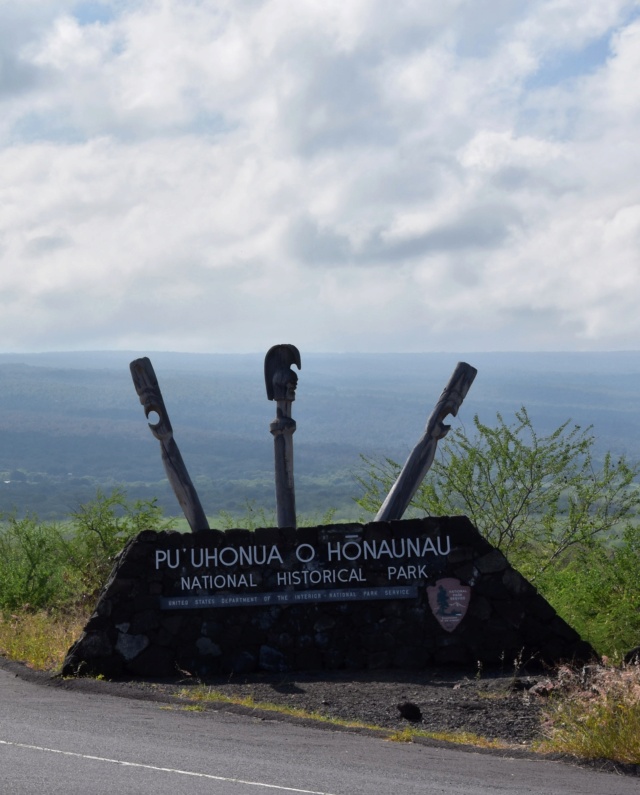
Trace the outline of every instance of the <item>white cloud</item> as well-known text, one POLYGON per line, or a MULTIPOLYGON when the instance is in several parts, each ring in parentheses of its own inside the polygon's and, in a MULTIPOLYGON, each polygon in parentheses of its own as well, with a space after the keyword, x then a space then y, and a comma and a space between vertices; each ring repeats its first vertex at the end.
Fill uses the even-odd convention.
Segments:
POLYGON ((5 350, 108 347, 196 350, 256 350, 288 338, 302 349, 381 350, 638 347, 640 320, 633 301, 640 285, 639 91, 640 3, 625 0, 452 2, 427 6, 419 0, 331 2, 304 0, 139 0, 87 5, 29 0, 18 13, 0 2, 0 259, 0 322, 5 350))

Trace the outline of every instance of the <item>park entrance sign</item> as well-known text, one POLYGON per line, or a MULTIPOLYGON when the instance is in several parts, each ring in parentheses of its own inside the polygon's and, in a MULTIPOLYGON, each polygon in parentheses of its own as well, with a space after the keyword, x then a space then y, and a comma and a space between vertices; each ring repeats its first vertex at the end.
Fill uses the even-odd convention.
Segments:
POLYGON ((510 664, 516 659, 547 664, 591 658, 593 650, 564 622, 530 584, 478 532, 465 516, 414 520, 331 525, 312 528, 266 528, 255 530, 203 531, 191 534, 145 531, 128 544, 119 557, 86 628, 64 661, 63 674, 170 676, 186 671, 201 676, 233 672, 307 670, 330 668, 418 668, 433 664, 483 665, 510 664))

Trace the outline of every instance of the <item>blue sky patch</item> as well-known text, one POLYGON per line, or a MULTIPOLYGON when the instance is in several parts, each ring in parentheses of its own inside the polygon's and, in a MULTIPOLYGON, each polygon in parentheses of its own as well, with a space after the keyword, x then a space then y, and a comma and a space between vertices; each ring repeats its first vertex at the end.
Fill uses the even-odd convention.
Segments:
POLYGON ((612 33, 610 32, 604 36, 589 43, 579 51, 565 50, 552 54, 549 58, 542 62, 537 72, 530 77, 526 84, 527 89, 535 89, 553 86, 596 71, 605 64, 610 54, 610 45, 612 33))
POLYGON ((113 20, 116 15, 114 8, 114 4, 110 2, 101 2, 101 0, 87 0, 84 2, 80 2, 74 7, 73 14, 81 25, 87 25, 99 23, 107 23, 113 20))
POLYGON ((11 136, 13 140, 29 143, 46 142, 61 144, 79 143, 85 141, 87 137, 74 127, 71 122, 61 114, 36 112, 31 112, 21 117, 12 127, 11 136))

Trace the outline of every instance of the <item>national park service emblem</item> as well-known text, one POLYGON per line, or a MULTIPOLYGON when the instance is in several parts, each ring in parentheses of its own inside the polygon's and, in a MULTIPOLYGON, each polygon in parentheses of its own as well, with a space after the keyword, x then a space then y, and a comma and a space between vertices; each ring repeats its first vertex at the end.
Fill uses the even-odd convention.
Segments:
POLYGON ((427 587, 429 604, 434 615, 445 631, 452 632, 463 619, 467 611, 470 600, 471 590, 470 586, 462 585, 460 581, 454 578, 445 578, 437 581, 435 585, 427 587))

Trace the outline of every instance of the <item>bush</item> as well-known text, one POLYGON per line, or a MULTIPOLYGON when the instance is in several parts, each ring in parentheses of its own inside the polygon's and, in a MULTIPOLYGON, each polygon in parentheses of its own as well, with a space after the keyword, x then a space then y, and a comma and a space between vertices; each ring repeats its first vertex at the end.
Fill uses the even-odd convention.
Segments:
POLYGON ((99 491, 95 500, 85 504, 72 514, 72 521, 62 529, 56 524, 40 523, 34 516, 21 519, 10 517, 0 529, 0 610, 10 611, 66 608, 94 598, 105 583, 116 556, 130 539, 144 529, 164 530, 172 526, 172 522, 163 518, 162 510, 154 500, 129 503, 121 490, 115 490, 107 495, 99 491))
POLYGON ((544 731, 546 738, 541 745, 541 750, 553 752, 567 753, 583 759, 599 760, 605 759, 627 764, 640 764, 640 668, 636 665, 619 668, 605 665, 588 669, 586 675, 565 668, 558 673, 563 686, 557 696, 553 697, 547 710, 544 731))
POLYGON ((52 670, 60 667, 68 650, 80 635, 88 617, 88 611, 60 612, 42 611, 24 612, 3 616, 0 612, 0 653, 11 659, 24 661, 31 667, 42 670, 52 670))
POLYGON ((69 567, 73 570, 81 586, 82 598, 94 598, 106 582, 116 557, 128 541, 144 530, 151 529, 159 531, 172 528, 173 521, 164 518, 162 509, 155 500, 137 500, 132 503, 128 502, 125 493, 119 489, 115 489, 109 494, 98 491, 96 499, 83 505, 73 513, 69 537, 65 544, 69 567))
POLYGON ((35 518, 29 517, 19 520, 13 517, 7 520, 0 532, 0 609, 7 610, 29 609, 34 610, 50 606, 57 607, 69 600, 72 596, 74 588, 74 575, 68 569, 64 548, 58 526, 50 524, 40 524, 35 518))
POLYGON ((584 637, 588 638, 594 647, 601 653, 620 661, 629 650, 637 646, 640 641, 640 587, 638 581, 638 572, 640 568, 640 528, 633 526, 625 529, 620 540, 611 546, 601 543, 577 551, 564 567, 546 570, 537 585, 549 598, 560 615, 584 637))
MULTIPOLYGON (((268 510, 263 507, 257 507, 254 501, 246 500, 244 511, 237 513, 221 510, 213 520, 212 527, 223 530, 235 528, 247 529, 253 531, 258 528, 276 527, 276 510, 268 510)), ((330 508, 320 513, 316 512, 297 517, 297 527, 312 527, 334 523, 336 509, 330 508)))
MULTIPOLYGON (((564 423, 547 436, 541 436, 535 430, 524 406, 516 414, 514 423, 508 425, 498 413, 495 427, 487 425, 474 416, 475 436, 470 439, 462 429, 451 431, 441 444, 430 471, 411 503, 415 512, 424 515, 466 514, 486 539, 509 557, 510 561, 533 581, 551 566, 562 566, 566 561, 568 552, 574 548, 588 548, 604 539, 610 539, 637 518, 640 501, 640 492, 634 482, 639 470, 622 458, 616 461, 608 453, 598 470, 592 458, 593 437, 589 431, 564 423)), ((377 511, 400 471, 400 465, 390 459, 380 462, 364 458, 365 472, 358 479, 363 492, 357 501, 362 508, 373 513, 377 511)))

